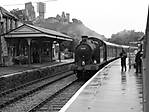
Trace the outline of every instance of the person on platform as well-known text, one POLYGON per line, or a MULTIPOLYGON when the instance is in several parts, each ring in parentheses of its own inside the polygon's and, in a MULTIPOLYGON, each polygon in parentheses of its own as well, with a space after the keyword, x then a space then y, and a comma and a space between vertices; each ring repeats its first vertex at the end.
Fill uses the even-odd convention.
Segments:
POLYGON ((123 72, 125 68, 125 72, 127 70, 126 63, 127 54, 126 53, 123 48, 121 54, 120 52, 121 64, 121 71, 123 72))
POLYGON ((142 73, 142 59, 141 58, 143 54, 142 55, 141 50, 139 50, 136 55, 135 57, 136 69, 136 73, 142 73))

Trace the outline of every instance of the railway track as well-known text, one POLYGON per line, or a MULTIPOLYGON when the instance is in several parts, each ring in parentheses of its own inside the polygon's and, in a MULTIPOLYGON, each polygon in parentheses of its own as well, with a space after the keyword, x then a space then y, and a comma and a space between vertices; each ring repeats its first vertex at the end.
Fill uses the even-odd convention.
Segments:
POLYGON ((36 105, 31 109, 28 111, 26 112, 58 112, 69 100, 77 91, 85 82, 81 81, 75 81, 71 83, 54 94, 48 98, 41 102, 37 105, 36 105))
MULTIPOLYGON (((73 73, 74 72, 71 71, 64 73, 61 75, 56 75, 56 76, 44 79, 45 80, 36 81, 36 83, 33 83, 21 86, 17 88, 4 92, 0 94, 0 111, 4 112, 2 111, 4 110, 5 112, 5 108, 9 107, 10 104, 10 106, 12 105, 16 102, 23 99, 24 98, 29 96, 39 91, 43 91, 42 90, 50 85, 54 84, 55 83, 68 77, 72 77, 73 73)), ((7 110, 6 112, 8 112, 7 110)), ((10 112, 12 112, 11 110, 10 112)))
MULTIPOLYGON (((46 111, 51 112, 59 111, 75 93, 84 83, 85 82, 81 82, 77 81, 77 79, 76 74, 75 74, 71 71, 65 73, 54 76, 56 77, 51 77, 44 80, 39 81, 38 83, 34 83, 30 85, 26 86, 23 87, 10 92, 6 92, 6 94, 2 93, 0 96, 0 112, 34 112, 34 111, 38 112, 42 112, 46 111)), ((101 80, 107 77, 102 73, 100 77, 101 80)))

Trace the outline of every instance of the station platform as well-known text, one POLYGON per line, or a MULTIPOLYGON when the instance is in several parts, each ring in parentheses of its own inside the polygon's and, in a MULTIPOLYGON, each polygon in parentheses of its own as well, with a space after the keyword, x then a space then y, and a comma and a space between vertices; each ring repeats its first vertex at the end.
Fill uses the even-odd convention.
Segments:
POLYGON ((121 72, 120 59, 117 60, 109 64, 98 72, 80 88, 78 91, 67 103, 59 112, 143 112, 143 107, 142 100, 143 102, 142 81, 142 75, 140 74, 136 74, 134 68, 129 69, 127 65, 127 71, 125 72, 121 72))
POLYGON ((58 60, 51 62, 44 63, 40 64, 41 63, 36 64, 32 64, 30 65, 26 64, 22 65, 14 65, 6 67, 0 67, 0 77, 6 75, 12 74, 20 72, 29 70, 36 69, 43 67, 56 65, 62 63, 70 63, 74 61, 73 59, 68 59, 66 60, 61 60, 59 63, 59 60, 58 60))

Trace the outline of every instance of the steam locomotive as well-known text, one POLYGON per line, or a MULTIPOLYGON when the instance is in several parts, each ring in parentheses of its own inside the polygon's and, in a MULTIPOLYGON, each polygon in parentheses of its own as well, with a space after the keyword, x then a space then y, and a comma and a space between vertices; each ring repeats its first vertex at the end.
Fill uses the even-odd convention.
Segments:
POLYGON ((78 46, 75 49, 75 64, 73 68, 74 72, 77 74, 77 78, 82 80, 87 79, 88 79, 93 76, 96 72, 108 63, 120 57, 119 56, 119 55, 122 49, 122 48, 127 52, 128 52, 130 47, 128 46, 124 46, 111 43, 104 41, 95 37, 82 36, 82 39, 78 46))

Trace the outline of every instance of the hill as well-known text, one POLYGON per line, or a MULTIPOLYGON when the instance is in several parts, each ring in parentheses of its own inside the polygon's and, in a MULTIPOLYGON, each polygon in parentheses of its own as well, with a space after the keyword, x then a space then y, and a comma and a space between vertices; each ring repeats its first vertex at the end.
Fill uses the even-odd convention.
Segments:
POLYGON ((78 22, 80 23, 74 22, 63 23, 59 22, 53 22, 53 23, 47 19, 43 20, 45 21, 41 21, 33 24, 36 26, 39 26, 45 28, 53 30, 66 34, 70 36, 74 39, 76 40, 80 40, 82 35, 94 36, 100 39, 107 40, 104 36, 105 35, 101 35, 90 29, 83 24, 84 23, 78 22))

